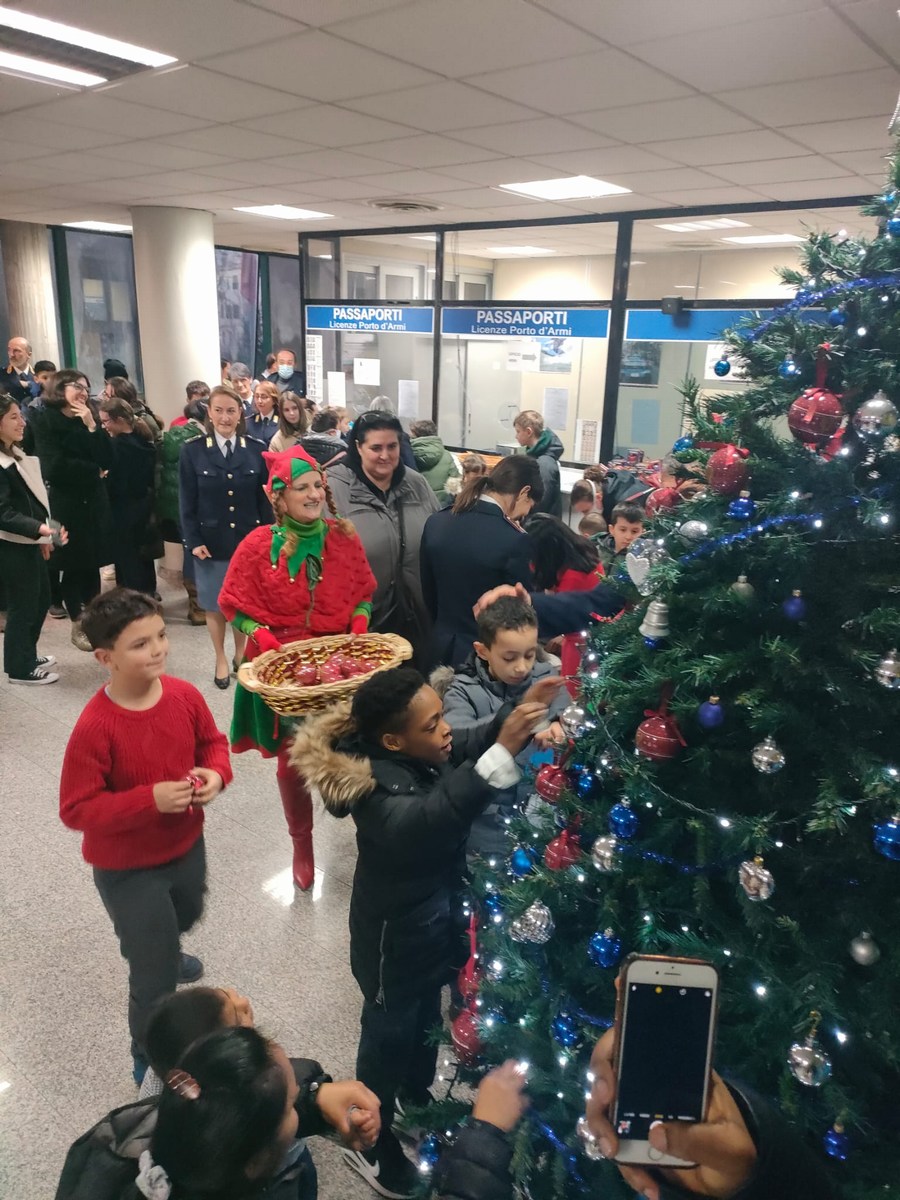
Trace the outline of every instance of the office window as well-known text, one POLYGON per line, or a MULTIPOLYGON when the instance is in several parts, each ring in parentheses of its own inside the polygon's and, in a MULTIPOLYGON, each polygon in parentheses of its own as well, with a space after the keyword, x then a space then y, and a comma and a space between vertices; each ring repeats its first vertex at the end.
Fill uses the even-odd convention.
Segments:
POLYGON ((230 361, 246 363, 252 370, 256 358, 257 324, 259 311, 258 296, 258 254, 246 251, 215 248, 219 321, 220 355, 230 361))
POLYGON ((95 392, 103 383, 103 361, 110 357, 122 360, 139 392, 143 388, 131 237, 81 231, 67 230, 65 234, 77 366, 90 378, 95 392))
POLYGON ((301 311, 299 279, 299 259, 272 254, 268 258, 269 268, 270 348, 276 352, 281 347, 291 349, 299 356, 301 349, 301 311))

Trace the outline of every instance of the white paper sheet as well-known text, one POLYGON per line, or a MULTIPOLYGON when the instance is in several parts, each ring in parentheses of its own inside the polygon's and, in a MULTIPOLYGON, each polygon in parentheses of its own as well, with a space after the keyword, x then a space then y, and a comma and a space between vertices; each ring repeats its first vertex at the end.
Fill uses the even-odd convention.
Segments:
POLYGON ((327 383, 328 405, 335 407, 346 407, 346 378, 343 372, 337 371, 329 371, 327 374, 327 383))
POLYGON ((323 339, 321 334, 308 334, 306 338, 306 396, 319 405, 324 402, 323 381, 323 339))
POLYGON ((555 430, 562 430, 567 426, 568 412, 569 389, 561 387, 545 387, 543 394, 543 416, 546 425, 555 430))
POLYGON ((419 380, 413 380, 399 379, 398 384, 398 410, 400 419, 416 420, 419 416, 419 380))
POLYGON ((577 462, 593 463, 598 461, 599 443, 599 421, 580 419, 575 421, 575 442, 574 456, 577 462))
POLYGON ((380 359, 354 358, 353 379, 354 383, 361 386, 380 386, 380 359))

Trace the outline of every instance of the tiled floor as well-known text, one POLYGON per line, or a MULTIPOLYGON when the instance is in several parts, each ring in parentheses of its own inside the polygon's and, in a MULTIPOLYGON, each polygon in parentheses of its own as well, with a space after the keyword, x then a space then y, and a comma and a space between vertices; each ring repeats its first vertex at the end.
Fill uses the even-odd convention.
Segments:
MULTIPOLYGON (((68 735, 85 702, 103 682, 103 672, 92 656, 71 647, 69 622, 47 619, 40 651, 57 655, 61 679, 57 684, 38 688, 13 687, 0 675, 0 1083, 0 1197, 52 1200, 61 1164, 70 1142, 108 1110, 135 1098, 125 1017, 126 968, 80 852, 80 836, 64 828, 58 818, 58 777, 68 735)), ((233 985, 251 997, 260 1027, 294 1053, 316 1057, 336 1078, 353 1075, 360 998, 348 965, 347 914, 355 851, 352 823, 316 813, 317 880, 310 894, 294 894, 289 875, 289 844, 274 782, 274 763, 246 753, 235 758, 235 783, 207 812, 209 891, 205 919, 186 941, 186 948, 204 958, 208 982, 233 985)), ((171 647, 168 670, 200 687, 221 727, 227 730, 233 693, 212 687, 213 659, 206 631, 186 624, 184 592, 162 583, 171 647)), ((375 1194, 341 1163, 338 1148, 322 1139, 312 1141, 323 1200, 367 1200, 375 1194)))

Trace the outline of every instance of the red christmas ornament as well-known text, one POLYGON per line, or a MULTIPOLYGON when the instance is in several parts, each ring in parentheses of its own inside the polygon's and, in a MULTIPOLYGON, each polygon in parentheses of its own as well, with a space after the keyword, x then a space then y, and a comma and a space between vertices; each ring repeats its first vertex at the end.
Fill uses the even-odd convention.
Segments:
POLYGON ((706 474, 710 487, 716 492, 723 495, 737 495, 746 488, 749 478, 749 469, 746 460, 750 452, 746 449, 737 447, 732 444, 723 444, 708 459, 706 474))
POLYGON ((808 388, 794 401, 789 410, 787 420, 793 436, 803 443, 816 445, 827 442, 840 428, 845 414, 839 399, 835 394, 825 389, 817 388, 808 388))
POLYGON ((559 765, 547 763, 542 766, 538 772, 535 781, 535 787, 538 794, 549 803, 556 803, 564 789, 568 784, 568 778, 564 769, 559 765))
POLYGON ((573 865, 577 860, 580 854, 580 840, 578 835, 567 828, 549 843, 544 854, 544 862, 547 868, 553 870, 563 870, 573 865))
POLYGON ((469 944, 470 953, 466 963, 460 970, 458 974, 458 989, 467 1004, 473 1003, 478 994, 481 978, 481 973, 477 966, 477 918, 474 911, 470 917, 467 933, 469 944))
POLYGON ((638 752, 654 761, 664 762, 675 758, 686 744, 676 720, 668 711, 668 706, 672 688, 668 687, 663 691, 659 710, 645 710, 645 719, 636 730, 635 743, 638 752))
POLYGON ((451 1025, 451 1039, 459 1062, 466 1066, 474 1066, 483 1051, 483 1043, 480 1037, 477 1024, 477 1017, 470 1007, 461 1011, 451 1025))

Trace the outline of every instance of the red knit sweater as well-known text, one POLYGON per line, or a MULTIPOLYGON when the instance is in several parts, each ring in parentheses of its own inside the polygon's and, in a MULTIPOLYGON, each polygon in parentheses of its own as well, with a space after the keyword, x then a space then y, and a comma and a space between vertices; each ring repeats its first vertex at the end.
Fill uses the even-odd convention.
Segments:
POLYGON ((177 678, 162 676, 163 697, 150 710, 132 711, 114 703, 101 688, 86 706, 74 728, 66 748, 60 784, 60 815, 64 824, 83 833, 82 853, 86 861, 102 869, 131 869, 160 865, 184 855, 202 835, 204 812, 201 806, 191 806, 184 813, 163 814, 157 809, 152 791, 156 783, 182 779, 196 765, 217 771, 226 786, 233 779, 226 737, 219 732, 205 700, 194 686, 177 678))

